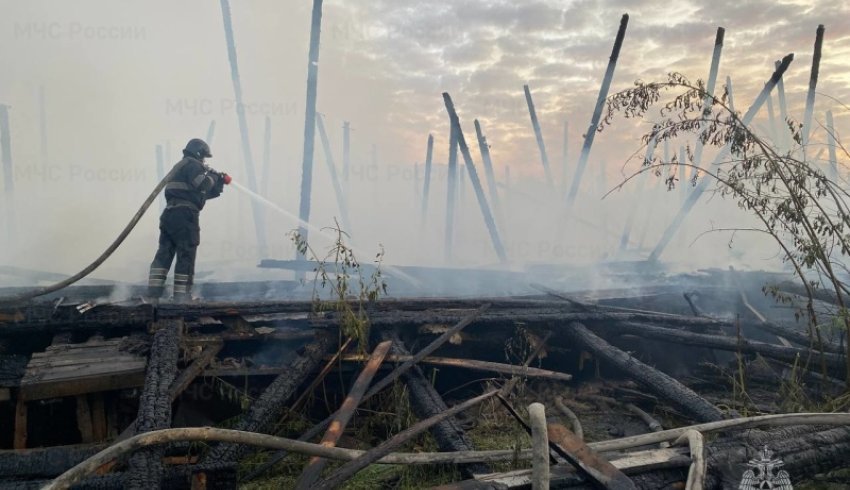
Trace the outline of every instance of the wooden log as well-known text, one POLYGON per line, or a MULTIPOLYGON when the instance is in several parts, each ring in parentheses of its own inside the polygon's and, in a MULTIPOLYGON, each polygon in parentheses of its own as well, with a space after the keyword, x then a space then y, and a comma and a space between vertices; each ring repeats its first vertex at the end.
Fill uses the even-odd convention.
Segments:
POLYGON ((81 443, 91 443, 95 441, 94 433, 92 423, 92 415, 88 401, 87 395, 78 395, 76 398, 76 410, 77 426, 81 436, 81 443))
MULTIPOLYGON (((418 363, 461 368, 480 371, 486 371, 521 376, 532 378, 539 378, 564 381, 570 381, 573 377, 568 374, 537 368, 518 366, 507 364, 469 359, 462 359, 430 356, 422 359, 418 363)), ((361 362, 366 360, 366 356, 358 354, 350 354, 342 356, 341 360, 347 362, 361 362)), ((410 360, 413 356, 405 355, 391 355, 387 357, 387 361, 392 362, 402 362, 410 360)))
POLYGON ((801 129, 802 133, 801 142, 803 158, 805 162, 812 126, 812 122, 815 102, 816 90, 818 80, 824 34, 825 29, 822 23, 817 28, 812 63, 804 113, 804 117, 801 129))
MULTIPOLYGON (((375 347, 367 363, 355 381, 349 393, 336 413, 327 431, 320 442, 320 445, 332 447, 336 445, 367 389, 372 379, 377 372, 388 353, 393 343, 392 341, 385 341, 375 347)), ((296 485, 297 490, 309 489, 319 477, 328 460, 320 457, 312 457, 304 469, 296 485)))
POLYGON ((314 489, 319 490, 327 490, 335 488, 350 478, 359 471, 390 453, 396 448, 438 423, 473 407, 498 394, 498 390, 492 390, 455 406, 433 417, 418 422, 409 428, 402 431, 378 446, 368 451, 362 456, 343 465, 325 479, 318 482, 314 489))
POLYGON ((723 416, 719 409, 673 378, 641 362, 597 336, 580 323, 574 322, 562 333, 607 363, 618 369, 626 376, 632 378, 646 386, 650 391, 662 397, 682 409, 689 415, 700 421, 712 421, 721 420, 723 416))
POLYGON ((544 176, 549 187, 554 189, 554 182, 550 167, 548 156, 546 151, 545 144, 530 90, 528 85, 524 85, 523 88, 533 129, 540 154, 542 164, 544 171, 544 176))
POLYGON ((688 444, 692 462, 690 466, 685 490, 703 490, 705 484, 706 472, 706 462, 704 452, 704 440, 702 434, 694 430, 689 430, 678 438, 673 444, 674 446, 688 444))
MULTIPOLYGON (((332 346, 334 335, 320 335, 316 341, 309 344, 304 348, 304 352, 290 364, 290 370, 278 376, 252 405, 248 411, 242 414, 235 425, 236 429, 253 432, 263 432, 269 429, 271 424, 279 419, 287 401, 302 383, 320 364, 322 359, 332 346)), ((246 453, 247 447, 241 445, 221 444, 212 449, 203 463, 214 465, 237 461, 246 453)))
POLYGON ((592 146, 603 111, 613 77, 616 65, 628 25, 629 16, 625 13, 621 19, 608 65, 605 72, 589 127, 585 136, 580 156, 576 166, 575 174, 566 198, 566 207, 568 211, 574 204, 589 157, 592 146))
MULTIPOLYGON (((428 419, 448 410, 448 406, 417 365, 415 365, 403 375, 408 391, 408 395, 415 414, 421 419, 428 419)), ((474 445, 465 432, 457 418, 452 417, 435 424, 430 430, 440 451, 449 452, 464 452, 474 450, 474 445)), ((492 470, 485 465, 463 465, 460 470, 467 476, 488 473, 492 470)), ((393 335, 393 352, 407 356, 408 352, 403 342, 393 335)))
MULTIPOLYGON (((140 396, 136 427, 137 432, 148 432, 171 427, 172 401, 169 395, 169 388, 176 377, 180 340, 184 326, 181 320, 165 320, 157 324, 159 329, 154 336, 145 377, 145 384, 140 396)), ((130 459, 123 483, 126 488, 140 489, 155 488, 160 486, 163 470, 161 459, 165 448, 149 448, 134 454, 130 459)))
POLYGON ((20 450, 0 450, 0 475, 4 478, 26 479, 45 478, 52 478, 57 476, 90 457, 106 447, 100 443, 96 445, 79 445, 61 446, 20 450))
POLYGON ((583 473, 590 477, 592 481, 606 489, 615 490, 635 490, 635 485, 629 478, 609 462, 591 449, 561 424, 549 423, 547 429, 550 444, 555 451, 583 473))
MULTIPOLYGON (((349 461, 364 456, 366 451, 326 447, 315 444, 267 435, 207 427, 194 428, 167 429, 138 435, 109 447, 66 472, 45 488, 67 488, 111 461, 144 447, 181 441, 223 441, 291 451, 304 454, 349 461)), ((801 413, 762 416, 720 421, 664 431, 660 433, 646 434, 593 443, 587 445, 597 451, 613 451, 632 448, 667 440, 674 440, 689 429, 697 430, 704 433, 733 429, 742 429, 758 427, 784 427, 796 425, 826 425, 842 427, 850 425, 850 413, 801 413)), ((469 455, 439 453, 389 454, 376 462, 387 464, 437 464, 485 461, 505 461, 513 458, 513 451, 487 451, 469 455)), ((531 458, 530 450, 520 454, 521 459, 531 458)))
POLYGON ((432 165, 434 140, 433 135, 429 134, 428 136, 424 174, 424 179, 422 197, 422 203, 420 219, 420 226, 423 228, 426 220, 429 199, 432 165))
MULTIPOLYGON (((412 359, 403 363, 397 367, 389 374, 376 383, 363 397, 363 401, 367 400, 390 385, 415 365, 418 361, 432 353, 452 337, 469 325, 488 309, 490 308, 490 304, 485 304, 475 311, 468 314, 460 321, 418 352, 412 359)), ((246 477, 246 482, 263 474, 286 456, 286 451, 279 451, 260 467, 246 477)), ((330 424, 333 419, 333 414, 300 436, 298 441, 306 441, 315 437, 330 424)))
MULTIPOLYGON (((658 327, 642 323, 628 321, 619 323, 609 329, 602 327, 610 332, 614 330, 620 332, 633 333, 647 339, 654 339, 669 342, 751 354, 757 354, 770 358, 793 363, 798 358, 803 359, 810 355, 820 356, 815 350, 805 348, 772 344, 742 338, 726 337, 695 333, 674 329, 658 327)), ((827 366, 836 370, 841 370, 845 366, 843 357, 833 353, 824 353, 822 356, 827 366)))
POLYGON ((545 408, 541 403, 533 403, 528 406, 529 421, 531 427, 532 447, 533 454, 532 459, 532 490, 548 490, 550 486, 549 449, 549 444, 546 419, 545 408))
POLYGON ((485 195, 461 127, 459 119, 452 100, 448 93, 444 92, 443 97, 446 108, 449 115, 452 126, 456 134, 457 143, 465 164, 471 182, 475 191, 476 198, 496 254, 502 263, 507 263, 507 256, 497 227, 485 195))
POLYGON ((572 428, 572 432, 581 440, 584 440, 584 436, 582 424, 576 414, 564 404, 563 398, 561 396, 557 396, 554 400, 556 408, 569 420, 572 428))

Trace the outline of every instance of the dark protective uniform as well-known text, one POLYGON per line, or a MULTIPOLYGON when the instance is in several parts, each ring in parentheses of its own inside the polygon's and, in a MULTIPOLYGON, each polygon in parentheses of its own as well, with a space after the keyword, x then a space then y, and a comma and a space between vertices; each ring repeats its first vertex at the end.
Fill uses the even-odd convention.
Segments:
POLYGON ((174 274, 174 299, 180 301, 191 299, 196 251, 200 241, 199 214, 208 199, 216 198, 222 193, 224 182, 223 175, 211 169, 199 160, 188 155, 175 165, 176 170, 172 179, 165 187, 165 194, 167 205, 160 218, 160 227, 159 247, 150 268, 149 279, 149 295, 153 298, 159 298, 163 294, 167 275, 176 254, 177 259, 174 274))

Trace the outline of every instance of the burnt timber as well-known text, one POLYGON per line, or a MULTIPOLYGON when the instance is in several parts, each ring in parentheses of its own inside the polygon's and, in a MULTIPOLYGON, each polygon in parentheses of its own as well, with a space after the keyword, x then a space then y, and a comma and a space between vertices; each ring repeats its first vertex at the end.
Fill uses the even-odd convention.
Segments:
MULTIPOLYGON (((232 418, 237 428, 260 433, 277 433, 293 402, 305 400, 305 390, 336 348, 341 319, 335 308, 318 308, 314 301, 292 297, 271 301, 247 297, 227 301, 150 305, 133 298, 117 303, 55 299, 0 308, 0 427, 0 463, 11 470, 0 475, 0 483, 45 482, 119 438, 118 434, 173 426, 212 425, 232 418), (45 418, 48 405, 66 430, 45 418), (250 388, 239 396, 244 381, 250 380, 250 388)), ((414 352, 458 323, 467 322, 432 354, 433 359, 460 359, 520 366, 520 358, 506 362, 501 344, 522 332, 545 339, 546 356, 532 366, 569 375, 559 379, 525 378, 533 393, 546 403, 548 412, 557 413, 554 399, 562 399, 590 429, 590 441, 598 440, 582 404, 589 403, 577 392, 603 379, 603 394, 623 407, 636 405, 654 415, 669 413, 680 424, 738 416, 715 394, 703 394, 705 387, 725 383, 699 366, 740 355, 747 362, 772 364, 774 372, 753 372, 749 380, 754 386, 778 381, 789 362, 811 356, 837 368, 844 356, 836 341, 822 354, 808 340, 807 332, 754 288, 763 278, 744 280, 751 301, 770 318, 771 330, 742 302, 739 288, 722 279, 708 285, 701 278, 643 288, 542 294, 529 287, 525 295, 478 298, 391 297, 366 305, 371 328, 370 352, 383 337, 397 335, 414 352), (627 380, 637 371, 618 365, 607 350, 625 352, 655 372, 674 378, 699 397, 700 410, 690 411, 677 392, 657 391, 653 376, 640 381, 650 390, 639 390, 627 380), (695 316, 682 291, 699 290, 699 316, 695 316), (793 332, 790 346, 777 343, 776 332, 793 332), (587 343, 590 335, 605 343, 587 343)), ((175 486, 235 482, 234 465, 254 448, 223 442, 202 455, 193 455, 181 444, 139 452, 129 461, 104 469, 105 475, 90 478, 90 484, 116 488, 126 484, 175 486), (141 470, 151 482, 138 480, 141 470)), ((455 387, 447 379, 471 380, 473 375, 461 367, 441 364, 437 385, 424 355, 404 379, 419 417, 428 418, 486 390, 485 386, 446 397, 455 387)), ((644 489, 642 482, 664 478, 685 481, 689 457, 686 449, 668 449, 643 459, 621 455, 605 456, 644 489), (635 461, 651 462, 634 469, 635 461)), ((805 448, 821 438, 836 441, 830 460, 850 455, 847 433, 837 429, 800 434, 787 455, 796 469, 805 463, 805 448)), ((468 451, 474 447, 464 434, 470 419, 451 418, 432 429, 442 451, 468 451)), ((727 439, 710 447, 725 464, 737 464, 750 456, 751 441, 727 439)), ((466 465, 466 476, 480 478, 479 482, 522 482, 524 476, 489 473, 485 464, 466 465)), ((344 377, 356 376, 358 358, 350 349, 335 358, 352 360, 330 366, 344 377)), ((553 484, 579 485, 586 480, 556 465, 552 470, 553 484)), ((717 488, 729 477, 713 462, 705 488, 717 488)), ((635 419, 628 430, 646 432, 645 422, 624 409, 622 419, 635 419)), ((380 380, 391 366, 410 357, 388 357, 374 379, 380 380)), ((820 462, 821 472, 841 465, 820 462)), ((344 447, 350 436, 343 434, 339 446, 344 447)))

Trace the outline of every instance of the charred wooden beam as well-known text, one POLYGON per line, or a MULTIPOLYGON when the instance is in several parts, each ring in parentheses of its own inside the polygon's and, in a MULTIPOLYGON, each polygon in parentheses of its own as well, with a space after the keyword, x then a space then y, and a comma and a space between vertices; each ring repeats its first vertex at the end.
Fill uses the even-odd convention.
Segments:
POLYGON ((817 83, 819 74, 819 67, 821 59, 825 27, 822 24, 817 27, 811 71, 806 100, 804 116, 802 127, 802 137, 801 142, 804 159, 807 152, 807 147, 809 143, 809 137, 811 133, 817 83))
MULTIPOLYGON (((238 430, 254 432, 265 432, 274 421, 278 420, 285 407, 284 405, 306 378, 320 365, 323 358, 330 349, 333 343, 334 335, 320 335, 316 341, 307 345, 301 355, 290 364, 290 369, 276 378, 266 389, 260 397, 240 419, 235 425, 238 430)), ((217 464, 237 461, 247 450, 246 446, 234 444, 220 444, 212 449, 203 464, 217 464)))
MULTIPOLYGON (((425 357, 418 363, 461 368, 479 371, 484 371, 535 378, 541 378, 553 380, 569 381, 573 378, 569 374, 543 369, 471 359, 466 359, 439 357, 425 357)), ((353 362, 362 362, 368 358, 364 355, 355 354, 342 356, 342 361, 353 362)), ((390 355, 386 359, 391 362, 402 362, 410 360, 414 356, 404 355, 390 355)))
POLYGON ((528 85, 524 85, 523 87, 533 129, 538 147, 546 181, 550 188, 554 189, 554 181, 552 176, 548 157, 541 129, 535 108, 530 90, 528 85))
POLYGON ((699 421, 714 421, 723 419, 722 412, 695 392, 668 375, 652 367, 645 364, 621 350, 609 344, 578 322, 572 322, 567 329, 563 329, 563 334, 594 354, 605 362, 615 367, 625 375, 643 384, 646 388, 684 410, 688 415, 699 421))
MULTIPOLYGON (((419 366, 415 365, 403 375, 406 383, 411 404, 417 416, 421 419, 426 419, 437 415, 448 410, 448 406, 424 375, 419 366)), ((474 450, 474 446, 457 419, 453 417, 444 420, 431 427, 430 431, 436 441, 440 451, 449 452, 474 450)), ((477 464, 462 467, 462 471, 468 476, 487 473, 491 471, 486 465, 477 464)), ((396 337, 393 344, 393 353, 409 357, 409 353, 403 342, 396 337)))
MULTIPOLYGON (((160 329, 155 333, 148 364, 143 391, 140 397, 136 428, 138 432, 147 432, 171 427, 171 399, 169 395, 169 388, 176 377, 180 340, 184 326, 181 320, 166 320, 159 324, 160 329)), ((122 481, 127 488, 141 489, 156 488, 160 486, 163 469, 161 459, 165 448, 148 448, 133 455, 128 462, 129 470, 122 481)))
POLYGON ((560 424, 554 423, 547 423, 547 430, 550 444, 554 450, 571 464, 587 475, 596 483, 609 490, 636 490, 635 485, 627 476, 605 459, 591 449, 578 437, 560 424))
MULTIPOLYGON (((393 344, 391 340, 380 343, 373 351, 368 361, 354 383, 349 393, 336 413, 327 431, 320 442, 321 445, 331 447, 335 446, 363 397, 372 379, 377 372, 393 344)), ((320 476, 328 460, 320 457, 312 457, 303 471, 296 485, 296 489, 302 490, 310 488, 320 476)))
POLYGON ((458 145, 457 133, 455 126, 451 123, 449 136, 450 142, 448 159, 447 194, 446 219, 445 224, 444 247, 444 261, 448 263, 452 258, 452 254, 454 231, 455 205, 457 194, 457 176, 458 172, 457 167, 458 145))

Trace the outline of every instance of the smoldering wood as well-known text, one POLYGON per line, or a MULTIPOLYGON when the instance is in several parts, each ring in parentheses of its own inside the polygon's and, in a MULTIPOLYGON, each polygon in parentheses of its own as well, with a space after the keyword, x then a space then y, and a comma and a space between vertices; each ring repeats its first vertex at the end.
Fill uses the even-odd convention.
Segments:
POLYGON ((507 255, 490 208, 485 195, 461 127, 459 119, 452 100, 448 93, 444 92, 443 97, 457 141, 458 147, 464 159, 465 166, 474 189, 477 200, 484 220, 486 225, 495 251, 501 263, 507 263, 507 255))
MULTIPOLYGON (((376 346, 365 366, 358 376, 340 407, 336 412, 330 426, 319 443, 324 446, 335 446, 353 415, 367 389, 369 384, 389 352, 393 344, 391 339, 376 346)), ((319 477, 327 462, 326 458, 312 457, 304 469, 296 484, 296 489, 308 489, 319 477)))
MULTIPOLYGON (((421 371, 417 365, 413 365, 403 376, 406 385, 408 389, 408 395, 415 414, 421 419, 428 419, 448 410, 448 406, 421 371)), ((440 451, 446 452, 465 451, 471 451, 475 448, 456 417, 451 417, 437 423, 430 428, 430 432, 433 436, 440 451)), ((487 473, 491 471, 486 465, 476 464, 472 465, 464 465, 461 469, 464 474, 468 476, 487 473)), ((393 340, 393 352, 404 356, 409 353, 403 342, 394 336, 390 336, 393 340)))
MULTIPOLYGON (((456 334, 460 332, 474 321, 484 312, 490 308, 490 304, 485 304, 465 317, 418 352, 409 360, 396 367, 393 371, 372 386, 364 396, 363 401, 367 400, 393 383, 414 366, 418 361, 432 353, 456 334)), ((308 441, 320 434, 332 422, 334 413, 307 431, 299 437, 298 441, 308 441)), ((259 476, 283 459, 286 455, 286 451, 279 451, 245 479, 250 480, 259 476)))
MULTIPOLYGON (((152 347, 145 378, 145 384, 139 400, 139 408, 136 426, 138 433, 170 428, 171 422, 172 399, 169 394, 169 388, 176 377, 180 340, 184 326, 180 320, 165 320, 158 325, 159 329, 154 336, 152 347)), ((165 448, 158 448, 148 448, 131 455, 128 464, 128 470, 122 481, 126 488, 140 489, 159 488, 163 471, 161 459, 165 448)))
POLYGON ((548 186, 554 188, 554 183, 542 133, 530 90, 528 85, 524 85, 523 88, 533 129, 540 154, 541 161, 544 171, 544 175, 548 186))
POLYGON ((571 209, 577 196, 593 143, 605 104, 613 77, 616 65, 625 35, 629 18, 628 14, 624 14, 621 19, 610 58, 605 72, 589 127, 585 136, 580 156, 577 162, 573 179, 565 201, 567 209, 571 209))
POLYGON ((0 475, 4 478, 34 479, 39 478, 52 478, 59 475, 105 448, 105 444, 82 444, 20 450, 0 450, 0 475))
MULTIPOLYGON (((330 349, 335 335, 321 335, 313 342, 304 347, 303 352, 300 356, 290 363, 288 371, 278 376, 265 390, 246 412, 241 415, 235 425, 236 430, 264 433, 274 421, 278 420, 285 407, 284 405, 302 383, 320 364, 323 357, 330 349)), ((203 464, 218 464, 236 461, 244 455, 248 448, 244 445, 220 444, 212 449, 206 458, 203 464)))
POLYGON ((647 365, 619 349, 611 345, 578 322, 573 322, 561 333, 590 351, 605 362, 615 367, 625 375, 641 383, 650 391, 662 397, 683 410, 690 416, 700 421, 714 421, 723 419, 722 412, 692 390, 670 376, 647 365))
POLYGON ((498 390, 493 390, 458 404, 443 412, 430 418, 420 421, 376 447, 368 451, 362 456, 343 465, 330 475, 315 486, 316 490, 328 490, 336 487, 350 478, 359 471, 390 453, 396 448, 420 434, 434 425, 473 407, 498 394, 498 390))

